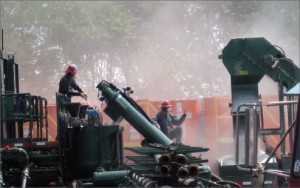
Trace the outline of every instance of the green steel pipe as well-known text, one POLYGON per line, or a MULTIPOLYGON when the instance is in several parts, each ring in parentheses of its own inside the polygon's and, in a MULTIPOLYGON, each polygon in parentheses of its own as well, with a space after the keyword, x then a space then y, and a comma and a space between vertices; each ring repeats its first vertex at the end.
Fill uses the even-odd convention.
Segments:
POLYGON ((110 185, 114 185, 117 182, 124 179, 128 174, 131 171, 127 170, 120 170, 116 171, 97 171, 93 173, 93 184, 96 186, 110 185))
POLYGON ((107 109, 104 110, 109 116, 118 120, 118 116, 122 116, 124 118, 140 133, 147 139, 152 142, 164 145, 170 145, 172 142, 168 137, 157 128, 140 112, 133 106, 136 105, 134 101, 130 101, 129 97, 126 97, 124 93, 113 85, 105 81, 103 81, 98 84, 97 88, 102 92, 102 95, 105 99, 107 103, 107 109), (110 113, 108 110, 110 107, 110 113))

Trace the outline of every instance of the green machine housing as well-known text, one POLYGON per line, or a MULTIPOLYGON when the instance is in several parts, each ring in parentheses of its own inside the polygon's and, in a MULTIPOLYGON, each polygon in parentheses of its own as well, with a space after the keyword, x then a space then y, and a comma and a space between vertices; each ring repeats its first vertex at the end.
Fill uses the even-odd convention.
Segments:
MULTIPOLYGON (((239 150, 242 154, 241 156, 247 152, 247 144, 244 139, 248 132, 247 121, 247 107, 240 105, 247 104, 261 104, 258 85, 262 78, 266 75, 272 79, 273 81, 278 83, 278 91, 279 101, 284 101, 285 92, 295 86, 300 80, 300 70, 290 59, 286 58, 283 50, 279 47, 270 43, 264 38, 260 38, 239 38, 230 40, 229 42, 222 51, 222 55, 219 56, 230 75, 231 81, 231 89, 232 101, 230 105, 233 123, 234 138, 238 133, 242 143, 239 146, 239 150), (239 132, 236 132, 236 123, 237 117, 239 120, 239 132)), ((229 179, 237 181, 237 174, 245 174, 245 172, 239 171, 235 166, 234 161, 234 157, 229 157, 220 158, 218 165, 220 176, 225 179, 229 179)), ((285 132, 284 111, 284 107, 280 105, 280 127, 267 129, 262 127, 258 132, 262 135, 278 135, 282 136, 285 132)), ((282 145, 282 157, 284 160, 287 155, 285 149, 285 142, 282 145)), ((242 181, 250 181, 250 175, 242 181)), ((258 156, 258 160, 262 160, 266 157, 258 156)), ((290 115, 288 122, 292 123, 292 118, 290 115)), ((270 166, 276 167, 275 163, 270 166)), ((242 164, 247 162, 242 160, 242 164)), ((290 112, 292 110, 289 106, 290 112)), ((290 96, 287 98, 291 99, 290 96)))
POLYGON ((232 113, 236 113, 237 107, 240 103, 255 102, 259 102, 258 84, 263 77, 263 76, 267 75, 279 84, 279 93, 281 97, 283 94, 283 88, 290 89, 300 81, 300 73, 299 69, 291 60, 286 58, 284 53, 270 43, 264 38, 246 38, 242 39, 232 39, 223 50, 221 57, 224 65, 227 69, 231 77, 232 106, 232 113))

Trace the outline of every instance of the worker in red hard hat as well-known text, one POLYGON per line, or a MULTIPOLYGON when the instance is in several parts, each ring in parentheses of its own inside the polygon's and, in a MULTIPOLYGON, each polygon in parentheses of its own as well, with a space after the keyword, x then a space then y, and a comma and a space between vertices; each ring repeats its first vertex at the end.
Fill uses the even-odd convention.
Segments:
POLYGON ((67 66, 65 70, 65 74, 61 79, 59 83, 59 93, 65 95, 71 100, 71 97, 74 96, 80 96, 85 99, 87 99, 87 95, 78 85, 75 80, 75 76, 77 73, 77 68, 75 64, 71 64, 67 66))
POLYGON ((182 129, 180 125, 183 123, 186 118, 186 112, 183 113, 180 118, 170 113, 171 109, 172 106, 169 100, 164 100, 166 101, 162 101, 160 105, 160 111, 151 119, 158 124, 161 131, 172 140, 175 139, 176 142, 179 143, 181 142, 182 134, 182 129), (174 124, 177 127, 173 127, 174 124))

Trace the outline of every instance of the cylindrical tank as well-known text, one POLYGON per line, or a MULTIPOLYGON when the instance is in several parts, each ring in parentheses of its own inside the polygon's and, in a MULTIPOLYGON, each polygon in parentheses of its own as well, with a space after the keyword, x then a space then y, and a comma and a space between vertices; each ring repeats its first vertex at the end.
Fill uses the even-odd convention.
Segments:
POLYGON ((71 134, 69 135, 71 138, 70 144, 71 150, 66 153, 67 158, 67 162, 66 160, 68 171, 72 172, 73 176, 77 178, 82 177, 87 177, 92 174, 92 172, 96 169, 98 165, 101 160, 101 156, 97 155, 99 149, 98 144, 100 141, 100 132, 99 127, 91 126, 86 126, 81 128, 79 127, 74 127, 71 134))
POLYGON ((117 182, 124 179, 128 175, 129 171, 130 170, 117 170, 113 171, 95 171, 93 174, 93 184, 96 186, 110 186, 114 185, 115 187, 116 182, 117 182))
POLYGON ((114 86, 106 81, 103 81, 98 84, 97 88, 102 91, 102 95, 105 99, 107 103, 107 107, 104 112, 109 115, 112 119, 117 120, 121 116, 127 120, 133 127, 147 139, 153 142, 164 145, 169 145, 173 142, 149 121, 142 113, 138 111, 135 105, 134 101, 130 101, 129 98, 124 95, 121 90, 118 89, 114 86))
POLYGON ((74 127, 69 130, 67 135, 71 136, 70 137, 70 147, 69 151, 66 151, 66 162, 67 168, 69 172, 73 178, 86 178, 92 175, 93 172, 99 167, 103 167, 104 169, 111 168, 116 168, 122 160, 121 158, 122 156, 120 153, 122 144, 120 143, 122 139, 119 138, 119 126, 111 126, 94 126, 74 127))

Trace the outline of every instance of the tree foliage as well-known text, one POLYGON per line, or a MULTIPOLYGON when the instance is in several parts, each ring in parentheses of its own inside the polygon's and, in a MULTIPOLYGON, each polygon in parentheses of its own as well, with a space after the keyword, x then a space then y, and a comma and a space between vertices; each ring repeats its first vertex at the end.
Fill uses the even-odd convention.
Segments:
POLYGON ((284 44, 290 50, 293 57, 299 58, 299 2, 291 1, 183 1, 165 1, 1 1, 1 26, 4 30, 4 39, 5 49, 16 53, 16 59, 20 67, 20 82, 21 90, 44 96, 50 101, 54 101, 54 95, 57 90, 58 81, 63 74, 65 66, 70 63, 76 63, 79 69, 78 80, 84 91, 96 98, 96 86, 103 78, 121 87, 130 86, 136 91, 135 96, 141 98, 160 99, 167 98, 171 99, 198 98, 202 96, 223 95, 229 95, 229 76, 218 57, 222 49, 231 38, 242 37, 264 37, 273 42, 284 44))

